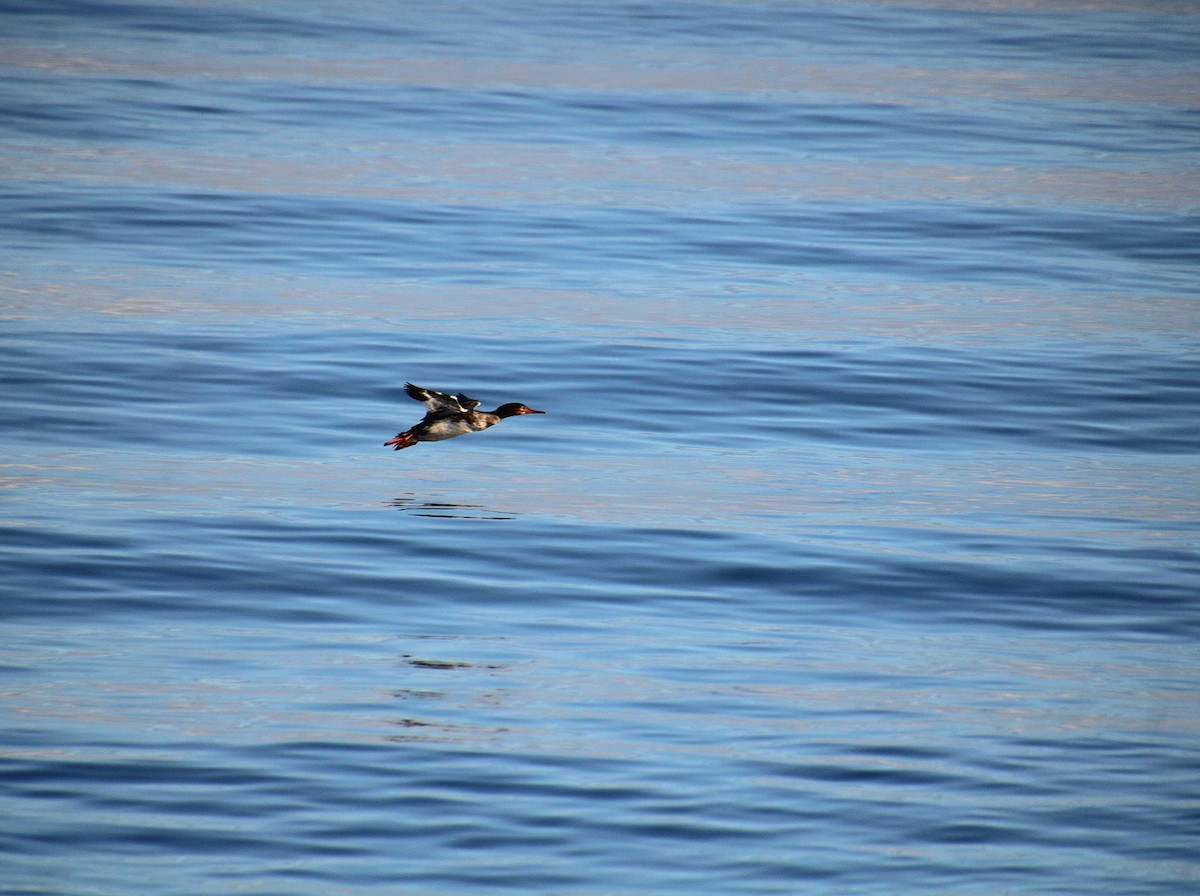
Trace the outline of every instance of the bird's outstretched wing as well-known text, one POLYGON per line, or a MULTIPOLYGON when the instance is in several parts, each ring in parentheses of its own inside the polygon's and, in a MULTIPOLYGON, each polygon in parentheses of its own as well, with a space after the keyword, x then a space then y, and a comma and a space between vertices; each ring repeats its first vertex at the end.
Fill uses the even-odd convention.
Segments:
POLYGON ((478 407, 480 402, 460 393, 456 396, 420 387, 410 383, 406 383, 405 390, 408 396, 425 404, 428 414, 461 413, 469 411, 478 407))

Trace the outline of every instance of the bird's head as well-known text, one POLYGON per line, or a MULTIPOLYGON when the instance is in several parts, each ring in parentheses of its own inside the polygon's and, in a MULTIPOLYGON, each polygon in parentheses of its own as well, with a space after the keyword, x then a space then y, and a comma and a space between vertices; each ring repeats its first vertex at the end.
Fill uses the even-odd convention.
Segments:
POLYGON ((497 417, 504 418, 520 415, 535 414, 544 414, 546 412, 530 408, 523 404, 514 402, 505 404, 498 408, 494 413, 497 417))

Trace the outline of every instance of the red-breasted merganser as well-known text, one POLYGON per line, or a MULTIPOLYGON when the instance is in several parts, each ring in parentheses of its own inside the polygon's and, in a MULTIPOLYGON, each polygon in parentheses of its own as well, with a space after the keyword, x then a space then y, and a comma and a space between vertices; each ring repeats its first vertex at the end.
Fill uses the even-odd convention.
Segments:
POLYGON ((544 414, 544 411, 534 410, 521 403, 506 403, 490 413, 477 410, 480 402, 460 393, 455 396, 419 387, 407 382, 404 390, 408 396, 425 404, 427 412, 423 420, 409 430, 398 434, 395 438, 385 443, 385 447, 394 446, 396 451, 413 446, 418 442, 445 440, 469 433, 483 430, 508 417, 531 414, 544 414))

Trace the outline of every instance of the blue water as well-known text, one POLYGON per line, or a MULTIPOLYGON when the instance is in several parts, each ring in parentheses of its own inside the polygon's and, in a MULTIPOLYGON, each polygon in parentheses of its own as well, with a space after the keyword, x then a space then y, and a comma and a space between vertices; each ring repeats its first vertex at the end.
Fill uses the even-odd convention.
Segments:
POLYGON ((0 894, 143 894, 1192 894, 1200 884, 1200 4, 1189 2, 664 3, 100 2, 0 2, 0 894), (404 381, 547 410, 477 435, 394 453, 382 443, 421 418, 404 381))

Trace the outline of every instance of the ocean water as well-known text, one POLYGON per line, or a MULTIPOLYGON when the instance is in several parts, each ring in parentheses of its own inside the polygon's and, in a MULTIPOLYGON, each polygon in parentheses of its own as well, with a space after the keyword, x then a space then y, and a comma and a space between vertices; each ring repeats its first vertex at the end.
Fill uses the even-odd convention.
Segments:
POLYGON ((121 894, 1189 894, 1200 884, 1200 3, 1066 0, 865 2, 431 3, 48 0, 0 5, 0 894, 121 894), (421 418, 407 382, 546 410, 467 437, 392 453, 382 443, 421 418))

